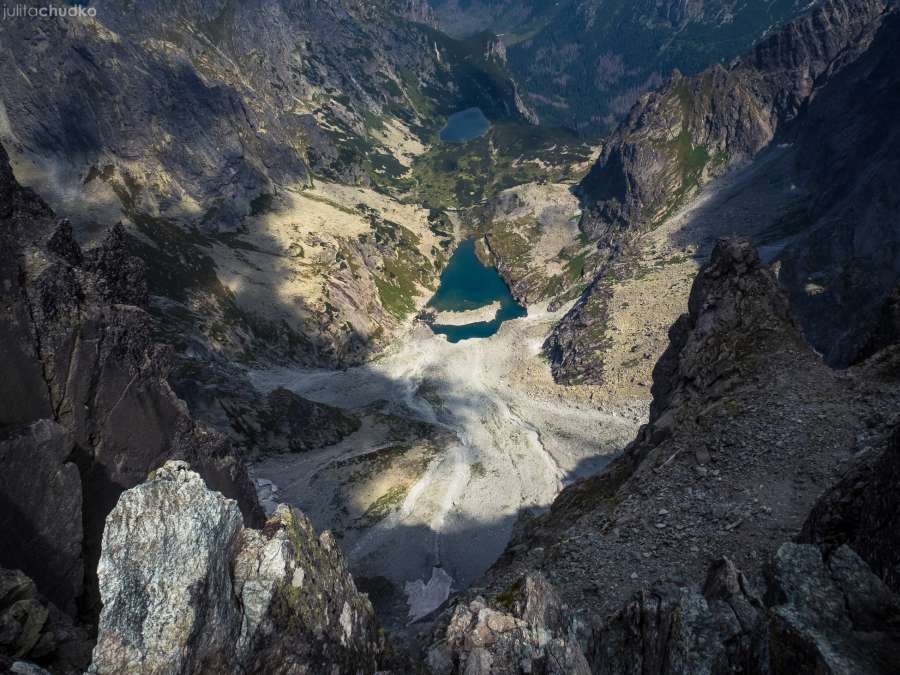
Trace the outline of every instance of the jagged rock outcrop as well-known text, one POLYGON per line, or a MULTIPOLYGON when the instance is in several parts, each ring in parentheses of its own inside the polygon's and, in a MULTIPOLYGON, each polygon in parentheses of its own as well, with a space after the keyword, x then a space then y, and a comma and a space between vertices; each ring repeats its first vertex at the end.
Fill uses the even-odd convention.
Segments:
POLYGON ((663 582, 639 594, 592 635, 589 641, 592 672, 598 674, 660 673, 665 675, 731 673, 786 675, 793 673, 893 673, 900 660, 900 632, 896 623, 900 615, 900 598, 882 583, 852 550, 844 545, 824 559, 818 547, 784 543, 772 558, 765 601, 753 591, 746 577, 728 560, 720 560, 711 567, 702 591, 663 582))
POLYGON ((61 674, 81 673, 90 659, 90 643, 85 632, 73 624, 73 620, 39 593, 33 581, 20 571, 0 568, 0 671, 17 673, 45 672, 34 664, 39 664, 61 674))
POLYGON ((669 332, 670 343, 653 370, 652 400, 648 423, 639 430, 637 439, 626 448, 623 459, 636 469, 650 451, 670 436, 675 429, 692 415, 695 407, 718 400, 774 354, 785 350, 809 359, 811 353, 793 319, 788 301, 771 271, 764 266, 756 250, 748 240, 724 239, 717 242, 709 261, 697 275, 689 296, 688 311, 675 322, 669 332))
POLYGON ((480 597, 456 607, 448 624, 428 653, 428 668, 436 674, 592 673, 596 675, 714 675, 730 673, 749 675, 789 675, 795 673, 865 673, 889 675, 900 662, 900 598, 879 580, 853 550, 843 545, 827 557, 816 546, 782 543, 770 562, 764 596, 757 593, 746 575, 727 557, 712 563, 702 585, 663 580, 634 594, 619 610, 607 618, 595 617, 591 628, 571 618, 552 586, 540 575, 529 575, 490 603, 480 597), (507 611, 492 608, 504 604, 507 611))
POLYGON ((748 673, 767 673, 765 611, 761 601, 742 572, 729 559, 721 559, 710 568, 702 592, 687 586, 664 582, 640 592, 615 615, 593 634, 589 642, 589 657, 594 675, 638 675, 648 673, 689 675, 733 672, 748 673))
POLYGON ((454 611, 445 632, 440 635, 438 643, 429 650, 427 657, 428 669, 435 675, 450 675, 454 674, 477 675, 527 673, 538 675, 589 675, 591 671, 578 643, 578 626, 572 622, 554 588, 541 575, 527 575, 513 586, 493 607, 479 596, 466 604, 459 604, 454 611))
POLYGON ((769 596, 769 645, 771 672, 776 675, 794 673, 867 673, 887 675, 896 672, 900 659, 900 598, 890 591, 872 572, 852 549, 843 545, 824 559, 819 548, 785 543, 779 549, 772 562, 769 596))
POLYGON ((860 451, 861 455, 846 476, 821 497, 806 520, 800 536, 801 541, 818 544, 829 552, 840 546, 849 546, 861 556, 884 582, 895 591, 900 592, 900 470, 900 425, 888 435, 880 447, 867 446, 860 451))
POLYGON ((356 588, 335 541, 328 532, 318 537, 304 516, 282 505, 261 530, 245 529, 237 503, 208 488, 201 477, 182 462, 168 462, 144 483, 123 493, 107 521, 99 570, 103 605, 90 674, 130 672, 138 667, 142 673, 374 673, 379 646, 371 603, 356 588))
POLYGON ((792 345, 803 351, 804 346, 787 301, 774 276, 763 264, 756 250, 748 240, 731 239, 718 241, 709 260, 696 277, 688 300, 688 313, 679 318, 670 330, 670 345, 654 368, 653 399, 650 415, 651 424, 657 423, 667 409, 674 409, 696 396, 716 398, 735 381, 748 359, 765 358, 766 352, 792 345))
POLYGON ((0 194, 5 195, 0 216, 0 275, 4 313, 0 325, 0 345, 5 369, 0 391, 0 420, 4 457, 12 468, 28 464, 32 470, 7 474, 0 482, 0 499, 10 510, 0 520, 2 540, 29 543, 24 550, 6 546, 0 552, 0 565, 19 566, 38 583, 38 588, 63 610, 72 611, 77 600, 90 612, 95 601, 96 579, 94 575, 104 520, 122 491, 142 481, 151 469, 172 457, 192 460, 208 482, 239 501, 249 523, 261 521, 261 512, 245 468, 224 437, 196 425, 167 382, 171 351, 153 341, 153 320, 137 303, 147 301, 141 262, 129 255, 121 226, 112 229, 99 245, 83 253, 66 221, 57 223, 50 209, 31 191, 17 185, 4 152, 0 152, 0 194), (80 577, 83 564, 85 587, 83 595, 80 577))

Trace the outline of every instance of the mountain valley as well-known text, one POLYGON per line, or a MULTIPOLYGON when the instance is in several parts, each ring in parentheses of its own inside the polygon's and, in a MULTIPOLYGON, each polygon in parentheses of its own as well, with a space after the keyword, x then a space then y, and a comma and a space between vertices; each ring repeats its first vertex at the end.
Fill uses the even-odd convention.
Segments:
POLYGON ((87 15, 0 21, 0 277, 2 290, 0 417, 0 534, 0 672, 31 673, 547 673, 893 673, 900 665, 897 319, 900 151, 900 13, 886 0, 734 2, 563 0, 553 3, 494 0, 214 0, 126 2, 93 0, 87 15))

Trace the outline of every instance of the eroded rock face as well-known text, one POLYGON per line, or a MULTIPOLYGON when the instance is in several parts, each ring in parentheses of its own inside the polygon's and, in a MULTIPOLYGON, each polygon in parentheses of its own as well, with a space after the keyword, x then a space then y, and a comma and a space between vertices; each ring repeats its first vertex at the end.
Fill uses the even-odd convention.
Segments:
POLYGON ((588 675, 591 671, 578 643, 577 625, 572 623, 554 588, 541 575, 527 576, 514 586, 502 600, 503 608, 490 607, 481 596, 456 608, 440 642, 429 651, 426 664, 434 675, 464 674, 469 675, 509 674, 524 672, 539 675, 588 675))
POLYGON ((168 462, 144 483, 125 492, 107 520, 99 569, 103 606, 90 674, 129 672, 138 667, 142 673, 366 673, 375 671, 379 646, 371 603, 356 588, 335 542, 328 532, 318 537, 304 516, 282 505, 261 531, 244 528, 238 504, 211 490, 185 462, 168 462))
POLYGON ((900 103, 900 55, 895 45, 900 41, 900 15, 896 11, 886 16, 867 53, 841 72, 808 106, 797 134, 798 160, 815 188, 812 201, 798 216, 805 229, 778 257, 779 280, 789 291, 792 305, 807 338, 831 366, 844 367, 855 363, 896 340, 896 288, 900 280, 897 248, 900 243, 900 198, 895 187, 900 179, 900 121, 895 113, 900 103))

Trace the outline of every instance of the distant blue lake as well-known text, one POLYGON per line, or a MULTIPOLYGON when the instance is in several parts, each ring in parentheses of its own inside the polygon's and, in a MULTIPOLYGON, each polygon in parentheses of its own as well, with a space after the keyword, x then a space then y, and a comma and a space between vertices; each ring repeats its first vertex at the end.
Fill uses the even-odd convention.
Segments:
POLYGON ((491 126, 490 122, 484 115, 480 108, 474 107, 453 114, 449 117, 446 125, 440 133, 440 139, 445 142, 456 143, 464 143, 484 135, 491 126))
POLYGON ((450 342, 458 342, 465 339, 489 337, 497 332, 504 321, 525 316, 528 312, 513 297, 508 287, 495 269, 481 264, 475 253, 475 242, 467 239, 458 247, 441 276, 439 288, 427 305, 438 311, 466 311, 476 309, 500 300, 501 306, 494 321, 474 323, 460 326, 432 326, 434 333, 446 335, 450 342))

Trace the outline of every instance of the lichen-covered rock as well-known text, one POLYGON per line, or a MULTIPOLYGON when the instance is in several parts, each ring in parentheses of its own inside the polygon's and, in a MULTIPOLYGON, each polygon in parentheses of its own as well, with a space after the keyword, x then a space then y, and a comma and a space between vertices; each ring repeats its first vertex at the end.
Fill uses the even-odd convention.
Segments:
POLYGON ((91 672, 100 673, 139 671, 147 673, 186 673, 219 670, 226 672, 235 668, 234 649, 240 623, 240 613, 235 601, 229 563, 238 543, 242 520, 235 502, 207 489, 202 479, 182 462, 168 462, 148 482, 124 492, 107 519, 101 558, 97 571, 103 606, 91 672))
POLYGON ((140 672, 149 674, 226 673, 374 673, 379 646, 372 607, 367 598, 357 591, 335 542, 328 532, 317 538, 306 517, 282 506, 260 531, 245 528, 236 502, 208 489, 202 478, 182 462, 168 462, 144 483, 125 492, 108 518, 99 570, 103 607, 90 673, 140 672))
POLYGON ((528 575, 515 585, 500 600, 503 608, 492 608, 479 596, 469 603, 457 606, 440 641, 431 648, 427 656, 427 664, 433 675, 513 675, 519 673, 532 673, 536 675, 587 675, 591 672, 577 639, 577 625, 571 622, 555 590, 541 575, 528 575))
POLYGON ((896 673, 900 660, 900 598, 882 583, 851 548, 840 546, 825 561, 818 547, 785 543, 778 551, 772 563, 770 586, 767 599, 774 604, 769 615, 769 645, 772 673, 865 673, 875 675, 896 673))

